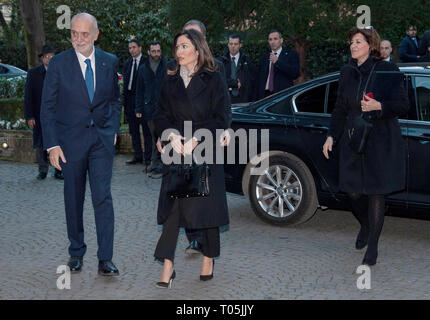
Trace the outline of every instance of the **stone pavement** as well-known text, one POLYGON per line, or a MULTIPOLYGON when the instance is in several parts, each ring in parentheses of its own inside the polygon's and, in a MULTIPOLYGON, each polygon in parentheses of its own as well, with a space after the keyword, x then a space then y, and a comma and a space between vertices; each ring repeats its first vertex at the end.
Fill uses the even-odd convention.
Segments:
POLYGON ((0 299, 232 299, 430 299, 430 221, 424 221, 392 217, 387 217, 381 237, 378 262, 371 270, 371 290, 358 290, 356 269, 361 262, 364 252, 355 250, 354 245, 358 224, 349 212, 331 211, 320 212, 308 223, 293 227, 272 226, 261 221, 254 215, 247 198, 229 194, 228 203, 231 216, 230 231, 221 234, 221 257, 216 262, 213 280, 204 283, 199 280, 201 257, 186 257, 184 250, 187 245, 185 234, 181 234, 178 242, 175 265, 177 276, 170 291, 155 288, 162 266, 154 261, 153 252, 160 233, 155 219, 160 181, 145 177, 140 166, 125 166, 128 157, 118 155, 115 159, 112 186, 115 214, 115 235, 114 262, 121 272, 118 278, 107 278, 97 275, 96 238, 93 210, 88 186, 84 213, 85 239, 88 247, 82 272, 71 276, 71 290, 57 290, 57 266, 66 264, 68 257, 62 182, 54 179, 51 172, 45 181, 36 181, 37 170, 36 165, 0 161, 0 299))

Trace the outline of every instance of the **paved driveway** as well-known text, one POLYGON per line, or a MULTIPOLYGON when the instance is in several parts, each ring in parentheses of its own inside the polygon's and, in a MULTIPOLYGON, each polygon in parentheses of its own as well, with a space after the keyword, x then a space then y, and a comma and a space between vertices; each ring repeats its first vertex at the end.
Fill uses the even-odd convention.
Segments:
POLYGON ((115 160, 112 187, 116 220, 114 262, 120 270, 120 278, 107 278, 97 275, 96 243, 94 217, 88 187, 84 214, 87 249, 82 272, 71 276, 71 289, 58 290, 56 283, 60 274, 56 274, 57 267, 66 263, 68 258, 62 182, 54 179, 51 172, 45 181, 36 181, 37 165, 0 162, 0 299, 430 299, 430 222, 388 216, 381 236, 378 264, 371 268, 371 289, 358 290, 356 270, 365 252, 353 249, 359 226, 350 213, 330 210, 318 213, 309 223, 294 227, 276 227, 262 222, 253 214, 247 198, 229 194, 228 201, 231 217, 230 231, 221 235, 221 258, 216 262, 213 280, 205 283, 199 281, 200 257, 187 257, 183 251, 187 244, 185 234, 181 234, 178 242, 176 264, 177 277, 171 290, 162 290, 155 287, 162 267, 153 260, 153 252, 160 233, 155 221, 160 180, 153 180, 143 175, 141 166, 125 166, 126 156, 117 156, 115 160))

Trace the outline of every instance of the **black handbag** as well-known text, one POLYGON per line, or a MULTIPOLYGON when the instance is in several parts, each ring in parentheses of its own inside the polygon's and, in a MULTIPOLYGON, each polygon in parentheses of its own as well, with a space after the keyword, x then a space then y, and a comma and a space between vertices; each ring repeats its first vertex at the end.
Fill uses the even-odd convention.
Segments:
POLYGON ((200 164, 194 163, 190 165, 186 164, 175 164, 169 165, 169 170, 167 178, 167 196, 173 199, 196 197, 205 197, 209 195, 209 179, 210 171, 209 167, 206 163, 200 164))
MULTIPOLYGON (((351 149, 358 154, 362 154, 365 150, 368 138, 373 127, 373 124, 368 121, 364 118, 363 111, 359 116, 355 116, 352 121, 352 127, 348 131, 348 144, 351 149)), ((368 84, 373 73, 375 67, 377 63, 375 63, 372 67, 364 89, 364 93, 366 92, 368 84)))
POLYGON ((348 129, 348 133, 349 141, 348 143, 350 148, 355 152, 359 154, 363 154, 370 133, 373 127, 372 123, 369 122, 363 118, 363 113, 361 116, 357 116, 353 118, 352 128, 348 129))

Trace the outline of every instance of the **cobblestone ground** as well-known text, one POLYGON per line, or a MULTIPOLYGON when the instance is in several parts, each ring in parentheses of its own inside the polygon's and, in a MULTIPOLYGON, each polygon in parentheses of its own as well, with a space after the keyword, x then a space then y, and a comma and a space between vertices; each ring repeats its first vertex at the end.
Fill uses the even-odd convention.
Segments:
POLYGON ((88 187, 85 208, 85 239, 88 247, 82 272, 72 275, 70 290, 57 290, 57 266, 66 264, 68 257, 62 181, 54 180, 51 170, 47 180, 36 181, 37 170, 35 164, 0 162, 0 299, 212 299, 430 299, 430 222, 392 217, 387 217, 381 237, 378 262, 371 270, 371 290, 358 290, 356 270, 365 252, 354 250, 354 243, 358 225, 350 213, 339 211, 320 212, 308 223, 294 227, 280 227, 269 225, 259 220, 253 213, 247 198, 229 194, 228 203, 231 216, 230 231, 221 235, 221 256, 215 265, 214 280, 203 283, 199 279, 201 257, 186 257, 184 250, 187 244, 185 234, 181 234, 178 242, 175 265, 177 273, 172 290, 163 290, 155 288, 162 266, 153 261, 153 252, 160 233, 156 223, 156 212, 160 180, 153 180, 143 175, 141 166, 128 166, 124 164, 128 157, 116 156, 112 185, 115 214, 115 235, 114 262, 120 270, 120 277, 107 278, 97 275, 96 243, 94 217, 88 187))

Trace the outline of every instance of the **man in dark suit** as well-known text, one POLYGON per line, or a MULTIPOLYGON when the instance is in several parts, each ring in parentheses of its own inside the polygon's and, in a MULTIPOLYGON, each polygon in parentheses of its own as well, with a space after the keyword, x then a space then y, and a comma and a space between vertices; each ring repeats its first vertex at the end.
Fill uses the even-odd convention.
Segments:
POLYGON ((254 94, 255 78, 256 71, 252 61, 241 49, 242 43, 239 35, 235 34, 229 36, 228 45, 228 52, 223 56, 220 59, 224 66, 226 74, 227 84, 231 98, 231 103, 251 102, 254 94))
MULTIPOLYGON (((39 173, 37 177, 38 180, 42 180, 46 178, 49 167, 49 163, 47 157, 47 152, 43 148, 41 123, 40 120, 40 111, 43 85, 46 73, 50 60, 55 54, 55 49, 49 45, 43 45, 42 52, 39 56, 42 60, 42 64, 29 70, 27 74, 25 89, 24 107, 25 111, 25 117, 29 126, 33 129, 33 145, 36 151, 36 157, 38 164, 39 173)), ((55 169, 54 177, 57 179, 64 180, 61 170, 55 169)))
POLYGON ((147 124, 150 129, 152 138, 152 148, 151 165, 147 169, 148 176, 151 178, 157 179, 162 177, 162 168, 161 155, 156 146, 158 137, 155 132, 154 119, 156 113, 158 109, 158 104, 162 83, 167 73, 167 68, 166 61, 162 58, 161 45, 158 41, 154 41, 150 43, 148 50, 148 58, 139 70, 137 78, 136 99, 136 107, 135 111, 137 119, 143 119, 147 124))
POLYGON ((259 58, 258 83, 257 99, 261 99, 267 96, 292 86, 295 79, 299 77, 300 73, 300 61, 297 52, 293 50, 289 50, 283 46, 283 39, 281 33, 277 30, 271 30, 268 36, 268 40, 271 51, 263 55, 259 58))
POLYGON ((121 108, 117 75, 118 63, 117 57, 93 46, 99 35, 96 18, 87 13, 81 13, 74 16, 71 21, 71 40, 73 47, 52 58, 48 69, 43 89, 41 114, 44 148, 48 150, 51 164, 64 173, 64 196, 68 237, 70 241, 69 251, 70 257, 68 265, 73 273, 81 270, 86 247, 84 240, 83 211, 87 172, 89 178, 96 225, 98 248, 97 256, 99 261, 98 273, 105 276, 116 276, 120 273, 112 262, 114 234, 114 215, 111 192, 111 182, 115 143, 120 124, 121 108))
POLYGON ((151 159, 152 141, 151 134, 146 122, 141 118, 137 118, 135 113, 136 99, 136 88, 138 71, 144 63, 146 59, 142 56, 142 47, 136 38, 129 41, 129 52, 131 56, 124 65, 123 72, 124 77, 123 86, 124 110, 126 119, 129 125, 129 130, 132 140, 132 144, 134 152, 134 158, 126 162, 128 164, 144 163, 145 169, 149 166, 151 159), (144 142, 144 154, 142 150, 140 130, 140 126, 142 127, 144 142))
POLYGON ((420 45, 418 49, 418 53, 421 57, 420 61, 423 62, 430 62, 430 30, 429 28, 424 34, 420 42, 420 45))
POLYGON ((403 62, 417 62, 420 57, 418 53, 418 48, 420 43, 417 37, 417 30, 416 26, 411 25, 406 31, 406 35, 401 42, 398 49, 399 59, 403 62))
POLYGON ((380 54, 384 61, 390 62, 394 62, 391 55, 393 49, 392 48, 391 42, 388 40, 382 40, 380 44, 380 54))

